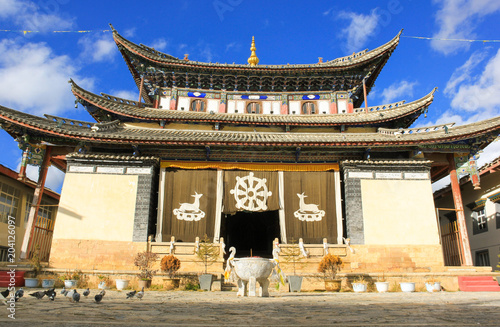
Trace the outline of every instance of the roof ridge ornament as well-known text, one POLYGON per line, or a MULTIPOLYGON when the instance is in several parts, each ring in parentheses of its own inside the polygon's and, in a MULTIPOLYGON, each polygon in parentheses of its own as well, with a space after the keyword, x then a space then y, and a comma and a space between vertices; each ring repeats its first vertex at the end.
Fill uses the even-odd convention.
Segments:
POLYGON ((253 35, 252 37, 252 41, 250 51, 251 49, 251 55, 248 59, 248 63, 253 67, 257 65, 259 62, 259 60, 257 56, 256 57, 256 53, 255 40, 253 35))

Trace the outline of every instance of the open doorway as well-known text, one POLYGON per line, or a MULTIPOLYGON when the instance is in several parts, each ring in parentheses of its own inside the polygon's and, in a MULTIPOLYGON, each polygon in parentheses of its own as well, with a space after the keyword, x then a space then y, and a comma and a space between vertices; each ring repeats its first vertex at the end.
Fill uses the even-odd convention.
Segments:
POLYGON ((279 211, 256 212, 239 212, 233 215, 227 215, 224 220, 225 240, 227 245, 226 250, 233 246, 237 249, 236 257, 257 256, 265 258, 272 258, 273 239, 280 238, 279 217, 279 211))

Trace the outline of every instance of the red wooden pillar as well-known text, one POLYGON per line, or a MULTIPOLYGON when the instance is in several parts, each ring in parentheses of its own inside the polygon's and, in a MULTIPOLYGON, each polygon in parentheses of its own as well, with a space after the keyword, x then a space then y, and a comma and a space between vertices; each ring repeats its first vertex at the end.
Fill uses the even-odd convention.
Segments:
POLYGON ((459 182, 456 170, 454 154, 448 154, 447 157, 449 165, 449 172, 452 192, 458 225, 458 230, 461 241, 462 247, 462 265, 469 266, 473 266, 469 240, 468 235, 465 219, 463 204, 460 188, 459 182))
POLYGON ((47 172, 50 165, 51 153, 52 147, 48 146, 47 145, 44 157, 41 167, 37 185, 35 189, 32 203, 30 209, 28 221, 26 226, 25 233, 21 249, 20 259, 27 259, 28 255, 31 250, 33 245, 32 241, 35 224, 43 194, 45 181, 46 181, 47 172))

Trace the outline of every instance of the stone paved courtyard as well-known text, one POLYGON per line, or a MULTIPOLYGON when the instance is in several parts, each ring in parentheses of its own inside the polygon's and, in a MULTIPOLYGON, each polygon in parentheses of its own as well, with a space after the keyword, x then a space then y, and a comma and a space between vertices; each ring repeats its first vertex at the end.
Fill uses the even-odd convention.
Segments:
POLYGON ((8 318, 5 308, 0 319, 0 326, 157 326, 329 326, 333 325, 348 326, 500 326, 500 293, 491 292, 475 293, 470 292, 410 293, 316 293, 312 292, 294 293, 272 292, 269 298, 245 298, 237 297, 235 292, 208 292, 194 291, 146 292, 143 301, 135 298, 126 300, 125 291, 108 291, 102 302, 95 304, 93 298, 97 291, 93 290, 88 298, 84 298, 78 303, 71 303, 59 294, 53 303, 46 298, 39 300, 26 295, 15 305, 15 320, 8 318))

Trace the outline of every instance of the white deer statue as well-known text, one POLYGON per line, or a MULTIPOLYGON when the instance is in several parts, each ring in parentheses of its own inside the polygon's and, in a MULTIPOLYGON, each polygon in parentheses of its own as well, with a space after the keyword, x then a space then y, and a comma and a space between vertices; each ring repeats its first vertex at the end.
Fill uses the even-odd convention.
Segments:
POLYGON ((320 212, 318 205, 314 204, 305 204, 304 199, 304 198, 308 197, 303 192, 302 194, 298 194, 296 195, 300 198, 299 207, 301 212, 309 212, 316 213, 320 212))
POLYGON ((199 194, 195 191, 195 195, 190 195, 195 198, 194 203, 180 203, 180 207, 173 210, 173 214, 180 220, 193 221, 197 221, 205 216, 205 212, 201 211, 199 207, 200 207, 200 199, 204 194, 199 194))
POLYGON ((195 191, 195 195, 190 195, 195 198, 194 202, 192 203, 182 203, 181 202, 180 207, 178 210, 182 212, 186 212, 190 211, 195 212, 199 211, 199 200, 203 195, 204 194, 199 194, 196 192, 195 191))

